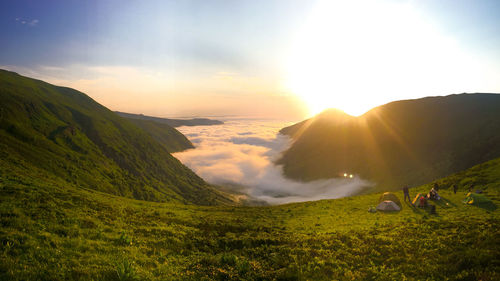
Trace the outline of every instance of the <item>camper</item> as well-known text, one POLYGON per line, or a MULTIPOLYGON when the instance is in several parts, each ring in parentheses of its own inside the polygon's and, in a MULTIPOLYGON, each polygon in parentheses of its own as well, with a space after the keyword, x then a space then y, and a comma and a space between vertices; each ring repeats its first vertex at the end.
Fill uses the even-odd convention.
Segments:
POLYGON ((422 194, 418 193, 415 198, 414 198, 412 202, 413 206, 423 208, 427 206, 427 202, 426 197, 422 194))

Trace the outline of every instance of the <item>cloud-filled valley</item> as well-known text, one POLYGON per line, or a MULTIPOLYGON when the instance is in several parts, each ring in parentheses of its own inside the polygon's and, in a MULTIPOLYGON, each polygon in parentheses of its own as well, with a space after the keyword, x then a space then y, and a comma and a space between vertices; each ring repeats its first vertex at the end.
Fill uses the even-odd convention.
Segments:
POLYGON ((180 160, 208 182, 226 187, 247 194, 250 198, 264 201, 270 204, 277 204, 344 197, 354 193, 371 184, 355 175, 353 179, 337 179, 319 180, 305 183, 291 180, 284 177, 282 171, 282 167, 274 164, 275 160, 279 158, 281 153, 289 147, 291 140, 286 136, 278 134, 279 129, 290 124, 265 120, 240 119, 236 120, 226 120, 224 125, 210 126, 180 127, 178 129, 189 138, 196 148, 182 152, 173 155, 180 160))

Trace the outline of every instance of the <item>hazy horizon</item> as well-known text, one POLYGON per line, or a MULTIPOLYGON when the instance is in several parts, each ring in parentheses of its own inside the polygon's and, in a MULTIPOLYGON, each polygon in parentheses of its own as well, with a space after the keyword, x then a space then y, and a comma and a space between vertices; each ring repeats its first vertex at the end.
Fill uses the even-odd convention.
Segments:
MULTIPOLYGON (((186 115, 182 116, 178 115, 149 115, 142 112, 123 112, 128 113, 148 116, 152 117, 178 119, 205 118, 212 119, 216 118, 221 121, 234 120, 240 119, 245 120, 257 120, 278 121, 295 123, 305 120, 300 118, 278 118, 270 116, 246 115, 233 114, 223 115, 219 115, 215 114, 211 115, 186 115)), ((481 93, 477 92, 471 93, 462 93, 453 93, 448 95, 430 96, 425 96, 417 98, 411 98, 399 100, 393 100, 373 107, 364 112, 360 115, 352 115, 340 109, 333 107, 329 107, 325 108, 316 114, 304 118, 312 118, 325 111, 332 110, 339 110, 350 116, 357 117, 361 116, 376 108, 395 102, 407 100, 414 100, 424 98, 430 98, 442 96, 462 95, 463 94, 467 95, 482 94, 491 94, 500 95, 500 93, 481 93)))

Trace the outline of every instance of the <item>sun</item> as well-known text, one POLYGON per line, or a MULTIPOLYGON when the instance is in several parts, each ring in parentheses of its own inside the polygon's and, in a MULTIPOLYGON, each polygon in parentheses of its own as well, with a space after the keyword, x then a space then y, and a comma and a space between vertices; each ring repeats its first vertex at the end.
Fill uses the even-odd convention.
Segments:
POLYGON ((352 1, 319 1, 302 26, 290 51, 287 72, 286 87, 307 105, 311 115, 316 114, 327 108, 336 108, 354 116, 358 116, 374 107, 394 100, 431 95, 443 95, 466 90, 470 84, 479 76, 463 70, 475 68, 471 58, 463 53, 454 41, 440 33, 431 22, 422 17, 411 4, 392 1, 350 0, 352 1))

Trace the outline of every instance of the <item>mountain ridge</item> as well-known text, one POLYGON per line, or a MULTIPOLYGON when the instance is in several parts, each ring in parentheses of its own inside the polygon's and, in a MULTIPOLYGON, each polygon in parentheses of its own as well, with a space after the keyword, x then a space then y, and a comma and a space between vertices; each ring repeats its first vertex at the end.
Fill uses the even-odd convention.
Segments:
POLYGON ((223 121, 205 118, 180 119, 176 119, 157 117, 140 114, 127 113, 118 111, 115 111, 115 113, 123 117, 131 119, 147 120, 156 122, 166 124, 173 127, 188 126, 203 126, 220 125, 224 123, 223 121))
POLYGON ((341 121, 329 118, 327 114, 323 114, 282 129, 281 133, 289 135, 293 138, 293 144, 276 163, 284 165, 284 174, 293 179, 306 181, 323 178, 337 177, 345 172, 357 174, 366 179, 375 181, 379 187, 394 189, 406 184, 416 185, 463 170, 477 164, 500 156, 500 104, 500 94, 462 94, 439 97, 428 97, 420 99, 396 101, 375 108, 358 117, 352 117, 346 114, 341 116, 341 121))

